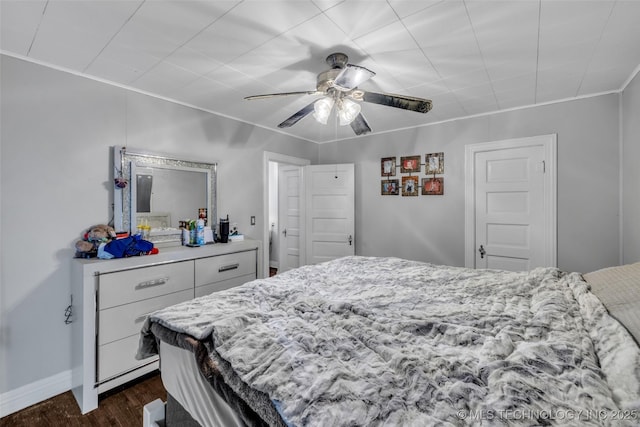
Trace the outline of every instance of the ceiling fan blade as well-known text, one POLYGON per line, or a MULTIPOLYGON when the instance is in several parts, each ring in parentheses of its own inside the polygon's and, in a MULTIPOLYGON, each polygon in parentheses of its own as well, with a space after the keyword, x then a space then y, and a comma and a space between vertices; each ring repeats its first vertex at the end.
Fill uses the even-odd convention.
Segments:
POLYGON ((294 114, 278 125, 279 128, 283 128, 290 127, 309 114, 314 111, 314 107, 315 101, 314 101, 303 108, 294 114))
POLYGON ((371 129, 368 124, 363 115, 361 113, 356 116, 356 118, 349 124, 352 128, 356 135, 360 135, 365 134, 371 131, 371 129))
POLYGON ((348 91, 355 88, 364 82, 375 76, 376 73, 364 67, 350 64, 347 64, 336 77, 332 86, 341 91, 348 91))
POLYGON ((300 91, 296 92, 276 93, 271 94, 267 94, 248 96, 243 99, 250 100, 261 99, 275 97, 280 97, 296 95, 307 95, 322 94, 321 92, 315 91, 300 91))
POLYGON ((420 98, 402 95, 369 92, 363 91, 362 101, 398 108, 399 108, 422 113, 426 113, 430 111, 432 107, 432 101, 427 99, 420 98))

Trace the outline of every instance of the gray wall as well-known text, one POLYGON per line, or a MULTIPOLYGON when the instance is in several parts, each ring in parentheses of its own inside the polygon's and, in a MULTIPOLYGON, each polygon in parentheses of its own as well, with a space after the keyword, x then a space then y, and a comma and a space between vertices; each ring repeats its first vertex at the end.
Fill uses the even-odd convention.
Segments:
MULTIPOLYGON (((109 147, 121 145, 208 161, 218 161, 219 216, 228 215, 248 237, 261 239, 264 228, 262 182, 263 150, 309 159, 314 163, 351 162, 356 163, 356 250, 359 255, 390 255, 453 265, 464 265, 464 144, 558 133, 558 264, 563 269, 583 272, 618 264, 620 248, 619 216, 620 190, 619 95, 610 95, 463 120, 319 146, 256 127, 4 56, 1 61, 0 212, 0 394, 70 370, 70 328, 64 324, 64 309, 69 303, 70 266, 74 244, 86 227, 111 219, 112 176, 109 147), (445 151, 445 196, 380 196, 380 157, 431 153, 445 151), (249 226, 249 216, 256 215, 256 227, 249 226)), ((637 159, 640 151, 639 136, 640 84, 638 76, 624 94, 624 233, 625 260, 637 261, 640 256, 640 236, 637 159)))
POLYGON ((619 261, 619 113, 619 95, 608 95, 450 122, 339 143, 320 145, 320 163, 354 162, 356 166, 356 252, 362 255, 390 255, 437 263, 464 266, 464 146, 468 144, 555 133, 558 139, 558 266, 564 270, 585 272, 606 266, 617 265, 619 261), (445 152, 445 195, 410 197, 380 195, 380 157, 418 155, 441 151, 445 152))
POLYGON ((317 161, 317 145, 228 119, 12 58, 1 56, 1 188, 2 202, 0 214, 1 288, 0 293, 0 394, 71 369, 70 344, 70 327, 64 324, 64 311, 69 302, 71 260, 74 254, 73 244, 87 227, 97 223, 107 223, 111 218, 113 174, 111 168, 110 147, 120 145, 207 161, 218 161, 218 211, 220 216, 228 215, 248 237, 262 239, 263 224, 262 186, 263 151, 276 152, 317 161), (252 228, 249 223, 252 214, 258 221, 252 228))
POLYGON ((622 133, 623 137, 622 160, 622 221, 623 263, 631 263, 640 261, 640 135, 640 75, 639 73, 625 89, 622 96, 623 113, 622 118, 622 133))

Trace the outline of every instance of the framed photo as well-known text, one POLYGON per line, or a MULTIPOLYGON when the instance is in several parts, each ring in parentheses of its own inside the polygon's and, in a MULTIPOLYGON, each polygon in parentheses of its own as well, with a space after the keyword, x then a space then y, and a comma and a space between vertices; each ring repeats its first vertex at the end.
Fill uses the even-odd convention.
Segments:
POLYGON ((444 152, 438 153, 431 153, 425 155, 425 164, 426 174, 444 174, 444 152))
POLYGON ((419 178, 416 176, 406 176, 402 178, 402 196, 419 196, 419 178))
POLYGON ((198 219, 203 219, 205 227, 207 226, 208 218, 207 208, 199 208, 198 211, 198 219))
POLYGON ((441 177, 437 178, 422 178, 422 195, 444 195, 444 178, 441 177))
POLYGON ((398 195, 399 193, 399 180, 397 179, 394 179, 390 180, 383 180, 381 183, 381 195, 398 195))
POLYGON ((396 157, 387 157, 381 159, 381 176, 395 176, 396 174, 396 157))
POLYGON ((420 156, 402 156, 401 159, 401 173, 405 173, 420 172, 421 168, 420 156))

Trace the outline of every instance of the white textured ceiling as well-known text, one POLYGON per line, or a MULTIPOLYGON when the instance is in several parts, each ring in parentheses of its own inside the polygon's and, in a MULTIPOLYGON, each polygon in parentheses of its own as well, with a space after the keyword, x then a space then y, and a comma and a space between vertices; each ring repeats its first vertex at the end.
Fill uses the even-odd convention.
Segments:
POLYGON ((505 1, 483 0, 287 0, 273 1, 107 0, 0 0, 2 52, 139 90, 318 143, 355 137, 350 127, 316 123, 311 114, 289 129, 277 129, 279 123, 315 99, 309 95, 246 101, 245 96, 266 93, 315 90, 316 75, 328 68, 324 58, 333 51, 349 54, 349 62, 369 68, 378 74, 361 85, 361 89, 421 97, 433 100, 433 110, 426 114, 366 103, 361 108, 374 133, 425 125, 467 116, 621 90, 638 69, 640 62, 640 0, 517 0, 505 1))

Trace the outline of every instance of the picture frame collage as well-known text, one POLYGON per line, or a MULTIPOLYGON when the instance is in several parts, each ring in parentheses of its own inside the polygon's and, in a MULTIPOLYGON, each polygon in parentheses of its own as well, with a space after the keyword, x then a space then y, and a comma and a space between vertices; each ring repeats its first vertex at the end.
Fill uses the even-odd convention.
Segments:
POLYGON ((422 163, 421 155, 401 156, 399 165, 397 162, 397 157, 387 157, 381 158, 381 176, 386 179, 381 180, 381 195, 400 195, 408 197, 417 196, 421 193, 423 195, 444 195, 444 178, 435 176, 444 174, 444 152, 433 153, 425 154, 424 163, 422 163), (408 175, 397 178, 390 177, 396 177, 398 167, 400 169, 399 173, 408 175), (420 177, 423 165, 425 175, 433 175, 430 177, 420 177))

